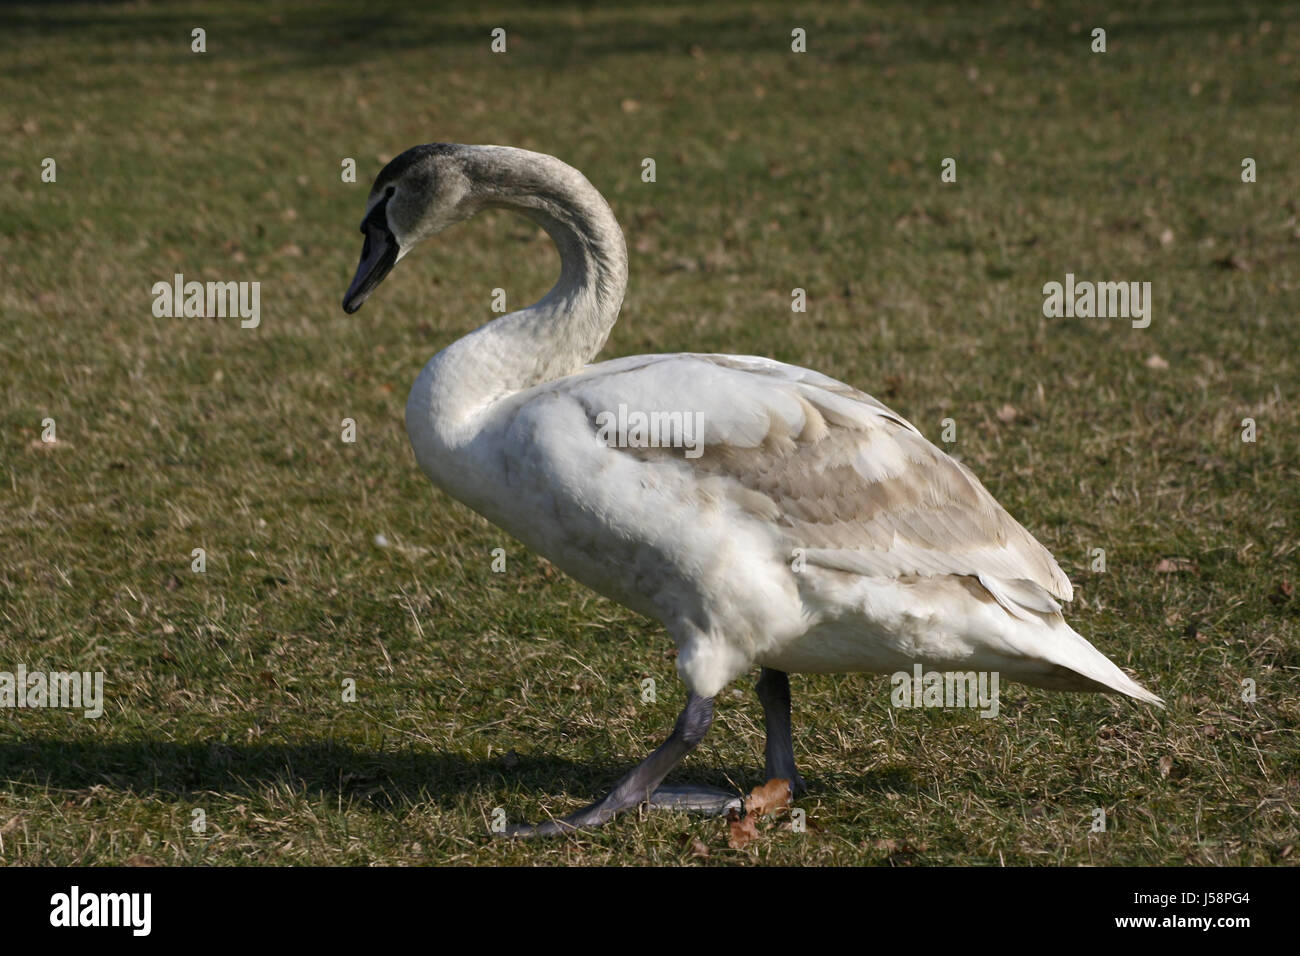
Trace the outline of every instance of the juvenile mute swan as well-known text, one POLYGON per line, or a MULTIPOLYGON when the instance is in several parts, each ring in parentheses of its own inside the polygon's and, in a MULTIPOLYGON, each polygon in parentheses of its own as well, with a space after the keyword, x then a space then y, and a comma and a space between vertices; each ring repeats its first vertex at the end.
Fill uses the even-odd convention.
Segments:
POLYGON ((811 672, 984 671, 1049 689, 1117 692, 1154 704, 1162 704, 1066 624, 1056 600, 1072 600, 1072 585, 1049 552, 997 503, 969 469, 928 442, 911 424, 868 395, 817 372, 758 357, 691 353, 626 357, 589 366, 616 320, 628 280, 625 240, 608 204, 580 172, 551 156, 509 147, 432 144, 410 148, 381 170, 368 197, 361 260, 342 307, 353 314, 413 245, 486 208, 509 207, 541 225, 559 247, 561 277, 540 302, 487 323, 436 354, 421 371, 406 404, 406 423, 418 464, 434 483, 600 594, 662 622, 677 645, 677 669, 689 696, 670 737, 599 801, 562 819, 511 828, 513 836, 544 835, 604 824, 618 813, 643 803, 716 809, 735 797, 710 788, 660 787, 665 775, 699 744, 711 724, 715 694, 756 665, 762 668, 756 689, 766 714, 766 777, 787 779, 796 794, 805 788, 794 764, 788 672, 811 672), (645 420, 669 423, 668 434, 646 435, 645 420))

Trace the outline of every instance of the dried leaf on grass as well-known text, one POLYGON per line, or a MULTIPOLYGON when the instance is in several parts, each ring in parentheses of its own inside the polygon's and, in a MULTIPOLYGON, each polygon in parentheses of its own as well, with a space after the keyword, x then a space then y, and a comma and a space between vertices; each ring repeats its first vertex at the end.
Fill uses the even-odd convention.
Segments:
POLYGON ((774 815, 788 808, 792 802, 792 795, 789 781, 782 778, 776 778, 754 789, 744 800, 746 814, 762 816, 774 815))
POLYGON ((728 811, 727 818, 729 831, 728 836, 728 846, 733 849, 743 849, 759 837, 755 822, 757 818, 752 816, 741 817, 739 812, 733 809, 728 811))
POLYGON ((727 817, 729 829, 728 844, 732 849, 743 849, 759 837, 757 822, 765 816, 775 816, 788 809, 793 801, 789 780, 777 778, 755 788, 744 798, 744 817, 736 810, 729 811, 727 817))

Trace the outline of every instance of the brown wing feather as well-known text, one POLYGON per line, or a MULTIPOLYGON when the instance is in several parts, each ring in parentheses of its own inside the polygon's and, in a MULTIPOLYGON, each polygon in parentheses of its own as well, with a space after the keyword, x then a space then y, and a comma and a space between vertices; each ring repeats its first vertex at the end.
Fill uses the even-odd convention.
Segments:
MULTIPOLYGON (((981 578, 998 599, 1045 611, 1055 607, 1037 588, 1061 600, 1072 600, 1072 586, 1050 553, 1001 507, 970 470, 935 447, 904 419, 867 394, 808 370, 741 357, 702 355, 691 357, 772 379, 773 384, 798 396, 804 419, 793 425, 785 418, 772 414, 770 431, 758 446, 728 444, 725 436, 711 436, 700 457, 684 461, 701 475, 728 479, 740 504, 788 529, 791 546, 804 548, 809 563, 851 572, 892 577, 908 575, 967 575, 981 578)), ((663 449, 628 449, 649 459, 668 456, 663 449)))

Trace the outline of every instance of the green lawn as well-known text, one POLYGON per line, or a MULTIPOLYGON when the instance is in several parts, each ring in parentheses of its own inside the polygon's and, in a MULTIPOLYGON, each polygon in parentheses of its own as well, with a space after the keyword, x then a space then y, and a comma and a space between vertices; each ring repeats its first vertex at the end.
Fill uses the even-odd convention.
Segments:
MULTIPOLYGON (((485 13, 474 4, 418 5, 35 3, 0 9, 0 669, 104 671, 105 715, 0 708, 0 862, 8 864, 607 864, 1293 864, 1300 796, 1300 598, 1295 597, 1300 511, 1300 267, 1300 4, 1030 2, 993 5, 895 3, 804 6, 796 16, 774 3, 520 4, 485 13), (496 287, 518 308, 550 287, 558 258, 536 227, 500 212, 421 247, 355 317, 338 307, 357 260, 366 191, 384 160, 427 141, 511 144, 552 153, 584 171, 615 208, 632 254, 629 297, 603 357, 676 350, 755 353, 816 368, 876 395, 938 443, 944 418, 956 422, 955 452, 1059 559, 1077 587, 1071 623, 1170 704, 1164 713, 1119 699, 1004 687, 1000 715, 891 708, 885 676, 793 677, 797 754, 808 785, 806 833, 770 827, 745 850, 728 849, 725 822, 660 814, 558 842, 513 844, 485 836, 494 809, 532 821, 588 803, 667 734, 684 698, 663 628, 588 592, 425 481, 402 426, 406 392, 427 357, 486 319, 496 287), (1152 282, 1153 322, 1044 317, 1042 285, 1077 278, 1152 282), (180 272, 189 280, 261 281, 261 320, 155 318, 151 286, 180 272), (791 313, 791 288, 807 289, 808 312, 791 313), (657 680, 659 703, 641 703, 642 679, 657 680), (489 51, 496 26, 507 29, 508 53, 489 51), (1095 26, 1107 29, 1107 53, 1089 51, 1095 26), (957 182, 939 181, 944 157, 957 159, 957 182), (807 54, 789 50, 796 26, 807 29, 807 54), (1257 161, 1258 182, 1241 182, 1242 158, 1257 161), (190 52, 193 28, 205 28, 207 53, 190 52), (192 549, 207 549, 206 573, 191 572, 192 549), (355 444, 340 441, 342 418, 358 423, 355 444), (41 182, 43 158, 57 161, 57 182, 41 182), (657 182, 641 182, 644 157, 656 159, 657 182), (505 548, 507 572, 492 573, 492 549, 505 548), (1258 441, 1242 442, 1242 419, 1257 421, 1258 441), (1093 548, 1106 549, 1106 573, 1091 571, 1093 548), (57 443, 41 442, 43 419, 55 419, 57 443), (1107 811, 1107 831, 1091 832, 1094 807, 1107 811), (359 182, 340 181, 349 156, 359 182)), ((723 692, 711 736, 674 777, 748 789, 762 782, 762 712, 747 681, 723 692)))

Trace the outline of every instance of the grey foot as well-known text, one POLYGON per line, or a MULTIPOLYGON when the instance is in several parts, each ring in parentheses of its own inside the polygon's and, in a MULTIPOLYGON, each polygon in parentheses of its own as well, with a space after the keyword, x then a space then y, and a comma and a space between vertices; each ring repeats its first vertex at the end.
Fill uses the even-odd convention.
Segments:
MULTIPOLYGON (((713 719, 713 699, 690 694, 668 740, 620 780, 606 797, 562 819, 548 821, 537 825, 521 824, 507 828, 503 835, 514 838, 544 837, 561 835, 581 829, 604 826, 618 814, 647 802, 654 803, 662 781, 701 741, 713 719)), ((668 788, 664 799, 689 809, 703 802, 704 812, 718 804, 720 791, 711 792, 701 798, 701 791, 690 788, 668 788)), ((734 795, 724 794, 729 800, 734 795)))
POLYGON ((648 805, 655 809, 662 809, 693 813, 711 817, 725 815, 730 809, 740 810, 743 806, 743 798, 736 793, 717 788, 699 785, 677 785, 673 786, 660 786, 651 796, 648 805))
MULTIPOLYGON (((740 810, 743 806, 743 798, 736 793, 712 787, 687 785, 658 787, 644 804, 653 809, 692 813, 710 817, 725 815, 731 809, 740 810)), ((603 801, 562 819, 547 821, 536 825, 520 824, 510 826, 500 835, 511 838, 524 838, 557 836, 582 830, 599 828, 612 819, 616 812, 603 801)))

